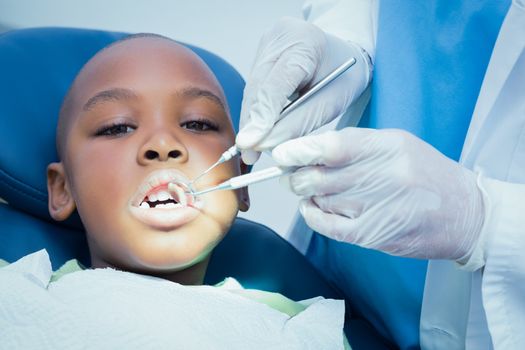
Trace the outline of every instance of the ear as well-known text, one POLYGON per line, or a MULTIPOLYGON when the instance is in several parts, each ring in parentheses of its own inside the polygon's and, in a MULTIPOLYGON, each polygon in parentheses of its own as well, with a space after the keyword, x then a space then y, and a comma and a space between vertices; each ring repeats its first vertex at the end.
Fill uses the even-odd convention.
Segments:
POLYGON ((76 206, 70 191, 65 174, 64 168, 61 162, 48 164, 47 171, 48 204, 49 212, 53 219, 58 221, 62 221, 68 218, 74 210, 76 206))
MULTIPOLYGON (((250 200, 248 191, 248 187, 243 187, 238 190, 239 202, 239 210, 243 212, 249 211, 248 210, 250 206, 250 200)), ((246 165, 241 159, 240 162, 240 168, 241 174, 246 174, 250 171, 250 166, 246 165)))

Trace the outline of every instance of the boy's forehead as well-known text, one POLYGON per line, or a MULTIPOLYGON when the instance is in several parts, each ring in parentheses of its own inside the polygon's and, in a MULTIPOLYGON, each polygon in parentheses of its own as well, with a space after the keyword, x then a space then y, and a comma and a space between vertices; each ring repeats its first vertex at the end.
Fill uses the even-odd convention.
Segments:
POLYGON ((158 79, 171 79, 171 83, 177 82, 203 85, 212 90, 225 102, 224 94, 216 78, 206 64, 191 50, 175 42, 165 38, 151 37, 138 37, 117 43, 97 53, 83 68, 77 77, 71 91, 77 103, 81 103, 83 98, 101 88, 110 86, 116 82, 128 81, 137 77, 144 79, 151 77, 158 79), (163 74, 168 71, 171 74, 163 74))

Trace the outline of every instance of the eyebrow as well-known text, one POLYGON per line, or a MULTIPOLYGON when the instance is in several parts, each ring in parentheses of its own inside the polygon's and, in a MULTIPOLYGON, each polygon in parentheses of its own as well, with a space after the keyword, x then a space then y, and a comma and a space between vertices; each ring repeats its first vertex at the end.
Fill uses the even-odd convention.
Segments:
POLYGON ((121 88, 114 88, 99 92, 92 97, 86 102, 82 108, 84 111, 88 111, 93 108, 97 104, 102 102, 111 101, 117 101, 135 99, 138 97, 132 90, 121 88))
MULTIPOLYGON (((123 88, 114 88, 106 90, 97 93, 86 102, 82 108, 85 112, 91 110, 96 104, 108 101, 120 101, 124 100, 137 99, 138 96, 131 90, 123 88)), ((209 90, 204 89, 197 87, 189 87, 176 92, 175 95, 193 99, 201 98, 205 98, 217 105, 221 108, 226 111, 226 107, 221 98, 209 90)))
POLYGON ((185 98, 189 98, 194 99, 199 98, 203 98, 207 99, 217 105, 221 108, 226 111, 225 105, 221 98, 214 93, 209 90, 204 89, 197 87, 190 87, 182 89, 181 91, 176 92, 176 96, 181 96, 185 98))

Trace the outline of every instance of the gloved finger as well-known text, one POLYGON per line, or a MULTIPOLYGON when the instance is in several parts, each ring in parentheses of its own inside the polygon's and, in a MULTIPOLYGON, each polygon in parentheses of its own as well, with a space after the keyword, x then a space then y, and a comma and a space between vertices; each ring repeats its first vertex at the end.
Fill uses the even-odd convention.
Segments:
MULTIPOLYGON (((240 117, 239 130, 243 129, 245 125, 250 123, 250 116, 249 112, 255 100, 255 93, 259 88, 263 76, 267 75, 274 63, 272 62, 268 62, 257 67, 257 72, 251 76, 246 85, 243 95, 240 117)), ((241 157, 244 163, 248 165, 253 165, 260 157, 260 152, 248 149, 244 150, 241 150, 241 157)))
POLYGON ((361 196, 367 192, 371 192, 383 187, 381 183, 385 181, 376 175, 383 169, 374 169, 367 165, 356 164, 340 167, 314 166, 301 167, 287 176, 288 187, 291 191, 300 196, 329 195, 353 191, 359 188, 361 196))
POLYGON ((320 209, 310 200, 302 200, 299 205, 299 209, 307 225, 315 231, 335 240, 348 242, 348 238, 353 236, 353 232, 357 229, 358 221, 360 219, 352 219, 332 213, 325 213, 320 209))
POLYGON ((281 166, 293 166, 324 165, 336 167, 350 164, 351 161, 362 152, 364 146, 368 145, 368 137, 377 131, 370 129, 349 127, 338 131, 329 131, 319 134, 306 136, 288 141, 274 148, 272 152, 273 159, 281 166))
POLYGON ((275 64, 275 59, 271 59, 264 62, 255 62, 250 75, 247 81, 243 92, 243 96, 240 115, 239 130, 243 129, 244 126, 249 123, 250 119, 250 112, 253 105, 256 101, 256 97, 257 93, 260 89, 261 84, 263 83, 275 64))
POLYGON ((246 165, 253 165, 260 157, 261 153, 256 151, 250 150, 242 150, 241 153, 241 157, 243 161, 246 165))
POLYGON ((291 188, 290 181, 290 174, 286 174, 279 177, 279 184, 289 190, 293 192, 293 189, 291 188))
POLYGON ((328 123, 339 116, 341 111, 333 107, 333 103, 328 99, 324 93, 328 93, 332 91, 327 90, 320 92, 288 115, 284 118, 276 122, 274 126, 261 142, 254 146, 254 150, 267 150, 272 149, 281 144, 287 141, 301 137, 306 135, 328 123), (313 117, 312 116, 321 116, 321 118, 313 117), (324 101, 321 99, 326 97, 324 101))
POLYGON ((299 106, 284 118, 280 119, 262 141, 253 148, 257 150, 265 150, 272 149, 286 141, 307 135, 333 120, 343 114, 347 109, 353 98, 354 94, 349 95, 348 89, 344 84, 348 82, 342 79, 334 81, 311 97, 299 106))
POLYGON ((297 19, 285 17, 281 19, 268 31, 262 35, 255 57, 256 57, 245 86, 241 110, 240 130, 248 123, 252 106, 257 100, 257 94, 260 90, 262 85, 268 78, 277 61, 282 60, 283 54, 292 50, 303 50, 310 51, 316 46, 311 43, 315 36, 304 33, 304 27, 306 23, 297 19), (305 43, 304 37, 309 38, 308 43, 305 43))
POLYGON ((304 124, 308 123, 308 119, 298 111, 294 111, 293 113, 278 121, 264 138, 252 148, 255 150, 260 151, 270 150, 282 143, 298 137, 303 136, 304 124))
POLYGON ((344 193, 325 196, 315 196, 311 197, 311 201, 321 210, 326 213, 337 214, 337 215, 346 217, 350 219, 356 219, 362 214, 364 207, 363 202, 356 200, 344 193))
POLYGON ((288 98, 301 86, 310 79, 315 71, 315 63, 313 60, 303 57, 298 53, 284 53, 275 64, 265 81, 261 84, 259 89, 256 94, 256 101, 251 107, 249 113, 248 122, 239 132, 236 139, 236 143, 243 149, 248 149, 259 143, 270 132, 274 125, 280 118, 280 113, 288 101, 288 98))
POLYGON ((342 192, 348 189, 349 183, 345 180, 346 176, 341 177, 341 168, 328 168, 324 166, 312 166, 310 167, 304 167, 297 170, 288 176, 289 187, 291 191, 300 196, 305 196, 309 197, 315 195, 324 195, 342 192))

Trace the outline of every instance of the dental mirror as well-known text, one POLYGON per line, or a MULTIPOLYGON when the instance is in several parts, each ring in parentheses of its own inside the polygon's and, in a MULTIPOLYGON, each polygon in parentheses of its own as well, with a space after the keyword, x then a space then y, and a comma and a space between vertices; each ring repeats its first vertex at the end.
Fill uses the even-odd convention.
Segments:
POLYGON ((168 184, 168 190, 175 198, 177 202, 184 206, 191 206, 196 202, 195 190, 191 184, 180 181, 175 180, 168 184))

